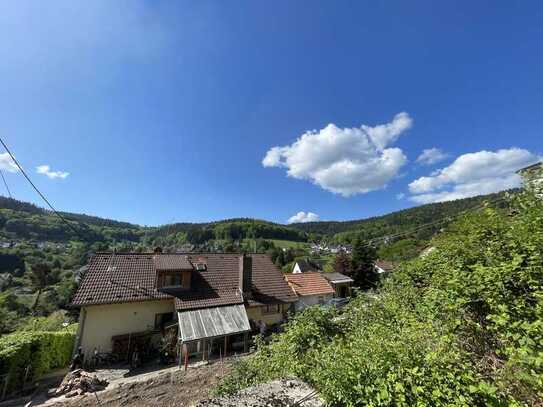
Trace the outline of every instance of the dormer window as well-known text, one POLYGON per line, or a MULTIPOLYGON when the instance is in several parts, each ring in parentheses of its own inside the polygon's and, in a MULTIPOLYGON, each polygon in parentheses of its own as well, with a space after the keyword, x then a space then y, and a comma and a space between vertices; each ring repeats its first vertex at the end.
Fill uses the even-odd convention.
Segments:
POLYGON ((157 289, 190 289, 190 283, 191 271, 157 271, 157 289))
POLYGON ((153 257, 156 274, 156 288, 163 291, 170 290, 177 290, 181 289, 186 290, 190 289, 191 274, 194 270, 194 266, 189 260, 187 256, 163 254, 157 254, 153 257))
POLYGON ((164 275, 163 282, 163 287, 182 287, 183 285, 182 273, 176 273, 174 274, 168 274, 164 275))
POLYGON ((207 267, 205 263, 196 263, 195 266, 196 270, 199 271, 204 271, 208 268, 207 267))

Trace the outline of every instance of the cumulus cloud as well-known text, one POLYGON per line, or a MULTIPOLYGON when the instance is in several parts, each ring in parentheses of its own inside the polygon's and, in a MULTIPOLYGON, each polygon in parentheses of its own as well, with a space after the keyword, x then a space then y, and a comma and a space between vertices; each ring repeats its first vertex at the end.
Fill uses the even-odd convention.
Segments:
POLYGON ((52 179, 56 179, 58 178, 63 179, 67 178, 70 174, 68 172, 60 171, 51 171, 51 169, 49 165, 41 165, 35 168, 38 174, 42 174, 47 176, 48 178, 52 179))
POLYGON ((496 192, 520 186, 521 182, 520 176, 516 174, 516 170, 541 160, 538 156, 526 150, 517 148, 511 148, 494 151, 482 151, 461 155, 449 166, 433 172, 430 176, 420 177, 409 184, 410 200, 420 203, 440 202, 496 192))
POLYGON ((0 169, 5 171, 14 173, 19 171, 18 167, 17 166, 11 157, 7 152, 0 154, 0 169))
POLYGON ((316 214, 317 213, 300 211, 296 214, 290 217, 287 221, 288 224, 296 223, 300 223, 315 222, 319 220, 321 218, 316 214))
POLYGON ((431 165, 443 161, 449 156, 438 148, 431 148, 429 149, 425 149, 419 156, 416 161, 417 162, 424 165, 431 165))
POLYGON ((266 154, 262 162, 263 167, 277 167, 286 168, 288 176, 298 179, 308 180, 324 189, 347 197, 382 188, 396 175, 407 159, 400 148, 386 148, 397 140, 400 135, 412 126, 412 120, 407 113, 403 112, 396 115, 391 122, 373 127, 363 125, 358 128, 340 128, 331 123, 323 129, 306 132, 290 145, 272 147, 266 154))

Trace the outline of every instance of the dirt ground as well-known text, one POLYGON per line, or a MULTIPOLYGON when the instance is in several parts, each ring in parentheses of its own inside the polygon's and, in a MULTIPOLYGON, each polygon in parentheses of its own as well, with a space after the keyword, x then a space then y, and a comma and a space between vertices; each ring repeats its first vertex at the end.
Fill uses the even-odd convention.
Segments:
POLYGON ((210 391, 220 379, 230 371, 232 360, 227 360, 222 364, 217 362, 197 367, 190 367, 186 373, 176 367, 134 376, 129 378, 117 379, 112 380, 110 384, 105 390, 95 393, 82 395, 67 399, 63 397, 47 400, 40 404, 31 404, 34 406, 38 405, 44 407, 76 407, 105 406, 109 407, 144 406, 192 406, 198 401, 210 397, 210 391))

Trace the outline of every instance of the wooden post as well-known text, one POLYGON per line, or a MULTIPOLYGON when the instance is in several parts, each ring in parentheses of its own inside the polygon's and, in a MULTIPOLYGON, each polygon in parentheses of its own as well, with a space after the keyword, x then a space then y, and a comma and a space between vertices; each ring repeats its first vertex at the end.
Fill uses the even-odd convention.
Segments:
POLYGON ((221 373, 221 377, 223 377, 223 364, 222 351, 220 345, 219 347, 220 361, 221 373))
POLYGON ((228 340, 228 336, 225 336, 224 339, 224 357, 228 356, 227 355, 227 350, 228 340))
POLYGON ((188 348, 187 344, 183 344, 184 358, 184 370, 187 371, 188 367, 188 348))
POLYGON ((206 343, 206 340, 204 339, 202 339, 202 361, 205 361, 206 343))
POLYGON ((131 337, 131 333, 129 333, 128 341, 127 354, 127 361, 131 362, 130 361, 130 353, 131 337))
POLYGON ((249 335, 248 332, 245 332, 244 335, 244 353, 247 353, 248 351, 248 339, 249 335))
POLYGON ((31 365, 28 365, 25 369, 25 373, 23 383, 23 391, 25 387, 31 367, 31 365))
POLYGON ((177 353, 176 356, 178 360, 178 367, 181 368, 182 362, 182 345, 178 340, 177 346, 176 344, 176 349, 177 353))

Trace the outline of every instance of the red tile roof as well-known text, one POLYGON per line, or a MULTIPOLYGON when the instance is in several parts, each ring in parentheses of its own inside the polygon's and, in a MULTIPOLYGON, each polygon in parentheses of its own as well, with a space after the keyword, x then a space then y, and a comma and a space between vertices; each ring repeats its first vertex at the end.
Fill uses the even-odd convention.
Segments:
POLYGON ((188 256, 179 255, 171 254, 157 254, 153 256, 154 265, 156 270, 166 271, 179 270, 193 270, 193 264, 189 260, 188 256))
MULTIPOLYGON (((73 299, 72 305, 79 306, 140 301, 158 299, 175 299, 176 309, 190 309, 242 303, 243 299, 239 292, 239 254, 202 253, 160 254, 155 257, 169 256, 164 262, 158 261, 161 266, 179 265, 185 262, 206 262, 207 268, 201 271, 193 270, 191 276, 191 289, 187 291, 178 290, 167 293, 157 291, 155 287, 156 272, 154 254, 119 254, 101 253, 92 257, 89 264, 89 269, 73 299)), ((248 305, 274 304, 294 302, 297 298, 268 256, 260 254, 251 254, 252 262, 252 285, 251 296, 247 300, 248 305)))
POLYGON ((315 272, 307 272, 305 273, 295 273, 285 274, 285 278, 294 291, 300 296, 315 295, 332 294, 335 292, 327 280, 323 277, 321 273, 315 272))
POLYGON ((274 265, 269 256, 262 254, 252 254, 252 296, 247 302, 251 306, 279 303, 286 303, 295 302, 297 299, 296 295, 285 281, 284 276, 278 268, 274 265))

